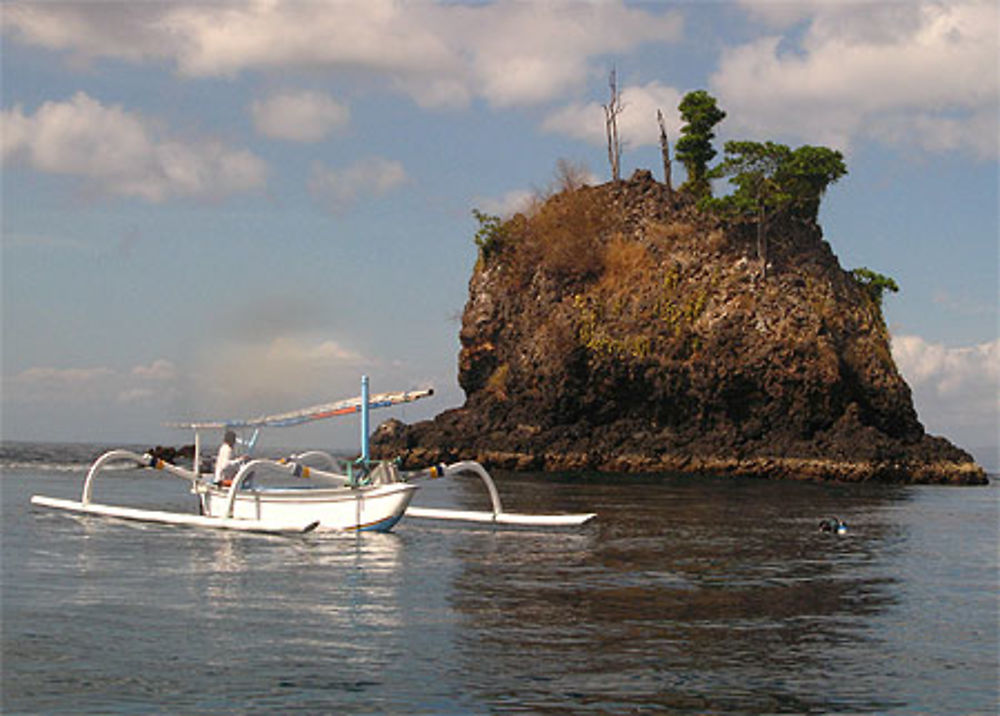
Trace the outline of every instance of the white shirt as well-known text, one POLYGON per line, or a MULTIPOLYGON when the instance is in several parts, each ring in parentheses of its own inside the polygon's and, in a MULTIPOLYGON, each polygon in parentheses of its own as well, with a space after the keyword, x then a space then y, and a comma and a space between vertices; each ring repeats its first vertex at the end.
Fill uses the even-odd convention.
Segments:
POLYGON ((215 461, 214 478, 215 482, 220 483, 224 477, 231 477, 231 471, 226 469, 232 464, 233 447, 227 443, 223 443, 220 447, 215 461))

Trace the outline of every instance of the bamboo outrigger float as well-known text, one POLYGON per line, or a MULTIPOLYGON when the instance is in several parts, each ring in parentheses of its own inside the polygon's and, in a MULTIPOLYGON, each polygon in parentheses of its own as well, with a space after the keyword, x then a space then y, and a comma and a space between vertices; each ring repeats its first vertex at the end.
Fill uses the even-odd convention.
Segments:
POLYGON ((465 461, 404 473, 391 461, 371 461, 369 450, 369 410, 411 402, 434 394, 430 389, 369 396, 367 375, 359 397, 290 412, 244 420, 174 423, 174 427, 193 429, 195 434, 194 455, 191 469, 126 450, 113 450, 99 457, 87 473, 80 502, 38 495, 31 497, 32 504, 75 512, 165 524, 268 533, 304 533, 316 530, 353 531, 389 531, 404 515, 420 519, 457 521, 511 526, 564 527, 581 525, 593 519, 596 514, 537 515, 504 512, 493 478, 478 462, 465 461), (191 491, 199 497, 199 515, 102 504, 92 501, 94 480, 108 464, 129 462, 140 468, 159 469, 189 482, 191 491), (327 452, 315 450, 278 460, 249 457, 263 427, 287 427, 355 412, 361 414, 361 455, 355 463, 344 463, 327 452), (462 475, 477 475, 489 492, 491 511, 473 511, 409 506, 420 480, 462 475), (253 428, 253 436, 243 444, 249 449, 231 480, 216 482, 214 473, 201 473, 201 432, 253 428), (285 484, 268 484, 276 478, 285 484))

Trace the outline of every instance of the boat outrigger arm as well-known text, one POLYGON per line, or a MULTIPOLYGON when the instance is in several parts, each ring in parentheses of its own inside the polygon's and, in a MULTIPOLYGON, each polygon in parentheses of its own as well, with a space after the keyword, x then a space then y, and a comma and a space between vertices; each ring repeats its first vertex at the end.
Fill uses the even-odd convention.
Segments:
MULTIPOLYGON (((493 477, 479 463, 468 460, 411 472, 400 471, 394 461, 371 461, 368 442, 370 409, 411 402, 433 394, 432 389, 369 395, 368 380, 364 375, 360 397, 314 406, 301 410, 243 420, 174 423, 170 425, 195 430, 195 440, 192 470, 169 463, 148 454, 142 455, 126 450, 112 450, 98 458, 87 473, 80 502, 37 495, 30 498, 33 504, 77 512, 159 523, 272 533, 303 533, 319 529, 388 531, 404 514, 413 518, 484 523, 513 526, 577 526, 592 520, 597 514, 519 514, 504 511, 493 477), (228 485, 216 485, 210 476, 200 474, 200 431, 239 428, 287 427, 351 413, 361 413, 361 452, 356 473, 348 463, 346 475, 341 472, 341 461, 326 452, 314 450, 280 460, 246 458, 228 485), (107 465, 125 461, 140 467, 158 469, 191 482, 191 490, 200 497, 201 514, 195 515, 100 504, 91 500, 95 478, 107 465), (478 475, 490 495, 491 511, 476 511, 410 506, 410 501, 417 488, 416 481, 465 474, 478 475), (256 469, 297 478, 312 478, 309 488, 264 488, 249 485, 256 469)), ((256 442, 257 432, 246 444, 252 446, 256 442)))
POLYGON ((565 527, 582 525, 596 517, 596 513, 552 514, 531 514, 513 513, 504 511, 494 481, 488 472, 480 463, 473 461, 462 461, 447 466, 443 465, 408 474, 405 479, 411 480, 427 477, 431 479, 466 474, 472 474, 480 477, 487 489, 491 500, 492 511, 471 511, 446 508, 428 508, 410 505, 405 512, 406 516, 415 518, 484 523, 515 526, 540 526, 565 527))

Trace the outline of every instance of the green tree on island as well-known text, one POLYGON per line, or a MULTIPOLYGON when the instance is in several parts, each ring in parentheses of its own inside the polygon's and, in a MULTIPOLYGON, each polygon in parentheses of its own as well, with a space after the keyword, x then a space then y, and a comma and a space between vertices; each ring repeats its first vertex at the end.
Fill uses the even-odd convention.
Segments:
POLYGON ((771 142, 732 141, 725 143, 725 159, 708 174, 709 178, 727 177, 736 188, 730 195, 717 199, 704 196, 703 205, 731 218, 743 218, 753 220, 757 228, 757 252, 765 278, 767 263, 767 235, 770 221, 780 214, 787 214, 809 222, 816 221, 821 198, 828 186, 847 173, 842 154, 831 149, 806 145, 794 150, 785 145, 771 142))
POLYGON ((477 209, 473 209, 472 214, 479 224, 479 228, 475 234, 474 241, 479 250, 479 260, 485 264, 501 250, 505 234, 504 223, 501 217, 486 213, 477 209))
POLYGON ((866 267, 862 267, 850 271, 853 277, 866 291, 873 302, 881 308, 883 297, 886 291, 896 293, 899 291, 899 287, 895 280, 890 277, 874 271, 866 267))
POLYGON ((677 160, 684 164, 687 174, 687 179, 681 189, 686 190, 698 197, 711 196, 711 187, 708 174, 708 163, 718 154, 711 143, 715 136, 713 129, 727 114, 716 105, 716 99, 703 89, 687 93, 679 105, 680 116, 686 123, 681 129, 681 136, 675 144, 675 153, 677 160))

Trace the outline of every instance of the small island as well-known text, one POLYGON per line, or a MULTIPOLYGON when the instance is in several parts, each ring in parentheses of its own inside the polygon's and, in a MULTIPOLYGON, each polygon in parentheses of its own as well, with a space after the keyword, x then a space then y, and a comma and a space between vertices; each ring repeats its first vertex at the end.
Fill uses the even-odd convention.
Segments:
POLYGON ((535 471, 680 472, 816 480, 986 484, 986 475, 969 454, 943 438, 927 435, 914 409, 911 393, 893 361, 881 305, 884 292, 898 290, 893 279, 866 268, 844 270, 816 223, 822 195, 846 170, 840 153, 821 147, 792 148, 770 142, 728 142, 722 162, 711 168, 713 127, 725 116, 706 92, 689 93, 679 109, 687 124, 675 148, 688 180, 678 190, 671 187, 669 149, 663 135, 664 182, 643 171, 596 186, 583 185, 578 173, 563 166, 561 187, 529 210, 505 220, 479 212, 478 255, 462 320, 459 382, 466 394, 465 405, 411 426, 392 420, 378 427, 372 442, 376 456, 401 456, 407 466, 472 458, 492 467, 535 471), (713 198, 710 180, 726 177, 735 189, 727 197, 713 198))

